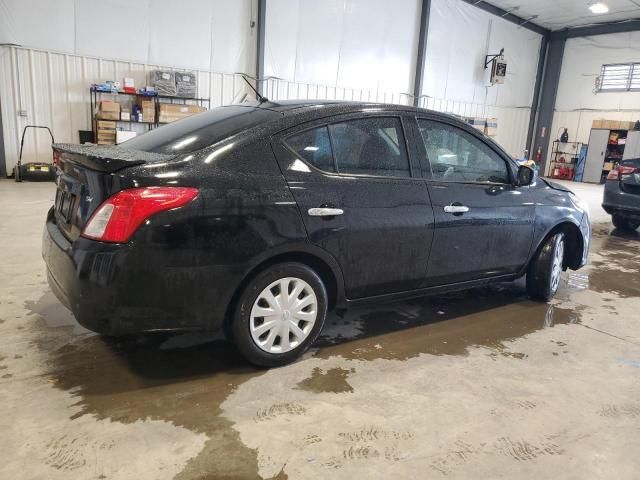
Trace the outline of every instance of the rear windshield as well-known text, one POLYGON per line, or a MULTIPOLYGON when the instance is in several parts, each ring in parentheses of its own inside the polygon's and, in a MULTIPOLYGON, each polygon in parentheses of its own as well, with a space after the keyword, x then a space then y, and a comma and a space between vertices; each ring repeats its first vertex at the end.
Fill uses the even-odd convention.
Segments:
POLYGON ((122 143, 121 147, 135 150, 158 153, 175 154, 190 153, 209 146, 245 129, 250 128, 279 116, 280 114, 271 110, 246 106, 226 106, 216 108, 155 129, 122 143))
POLYGON ((628 166, 638 168, 640 168, 640 158, 635 158, 637 159, 633 159, 623 160, 620 165, 624 166, 628 166))

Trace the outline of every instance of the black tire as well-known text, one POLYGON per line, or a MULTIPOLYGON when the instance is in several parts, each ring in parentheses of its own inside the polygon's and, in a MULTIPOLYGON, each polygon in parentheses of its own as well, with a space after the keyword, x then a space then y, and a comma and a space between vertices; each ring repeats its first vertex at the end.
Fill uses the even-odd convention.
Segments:
POLYGON ((316 272, 304 264, 293 262, 286 262, 269 267, 255 276, 244 289, 240 295, 231 320, 229 331, 232 341, 244 357, 252 364, 261 367, 276 367, 288 364, 300 357, 314 342, 320 334, 326 318, 328 299, 326 289, 321 279, 316 272), (262 292, 274 282, 287 277, 291 277, 303 280, 312 289, 316 299, 317 312, 315 322, 304 340, 293 349, 283 353, 271 353, 258 346, 252 337, 250 329, 251 315, 254 304, 262 292))
MULTIPOLYGON (((526 279, 527 292, 532 299, 540 300, 546 302, 552 299, 556 293, 559 285, 559 277, 554 282, 554 261, 558 252, 561 248, 560 255, 564 256, 565 237, 563 233, 557 233, 548 239, 532 260, 528 269, 526 279)), ((563 262, 560 266, 560 272, 563 268, 563 262)))
POLYGON ((622 230, 629 231, 635 231, 640 225, 640 221, 635 221, 620 215, 612 215, 612 221, 615 227, 622 230))

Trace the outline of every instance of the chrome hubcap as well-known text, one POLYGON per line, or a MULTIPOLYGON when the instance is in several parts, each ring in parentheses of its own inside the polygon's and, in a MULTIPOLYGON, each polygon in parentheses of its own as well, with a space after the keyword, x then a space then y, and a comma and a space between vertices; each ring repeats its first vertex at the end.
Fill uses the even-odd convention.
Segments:
POLYGON ((564 251, 564 240, 561 239, 558 243, 555 250, 552 267, 551 278, 551 288, 554 293, 559 287, 563 261, 564 251))
POLYGON ((274 354, 285 353, 298 347, 309 335, 316 321, 318 308, 316 295, 310 285, 301 279, 293 277, 287 277, 275 281, 265 288, 258 296, 252 308, 250 316, 250 330, 253 341, 261 350, 274 354))

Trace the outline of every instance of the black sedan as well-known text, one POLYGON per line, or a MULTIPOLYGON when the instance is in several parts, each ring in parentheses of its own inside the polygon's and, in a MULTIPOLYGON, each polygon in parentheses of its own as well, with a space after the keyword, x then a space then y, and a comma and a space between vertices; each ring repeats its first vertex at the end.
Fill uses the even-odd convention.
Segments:
POLYGON ((527 276, 527 288, 531 297, 547 302, 556 293, 562 269, 578 269, 586 263, 590 239, 589 215, 579 200, 567 189, 538 178, 530 168, 518 166, 498 145, 455 117, 430 111, 394 105, 310 101, 235 105, 217 108, 152 131, 118 146, 55 145, 58 168, 56 200, 46 219, 43 249, 50 287, 83 326, 106 335, 159 330, 223 330, 250 362, 265 366, 283 365, 300 356, 320 334, 328 309, 343 309, 357 303, 404 298, 471 287, 527 276))
POLYGON ((605 211, 611 215, 614 226, 623 230, 635 231, 640 225, 640 159, 631 159, 622 161, 619 166, 609 173, 605 185, 603 203, 602 205, 605 211))

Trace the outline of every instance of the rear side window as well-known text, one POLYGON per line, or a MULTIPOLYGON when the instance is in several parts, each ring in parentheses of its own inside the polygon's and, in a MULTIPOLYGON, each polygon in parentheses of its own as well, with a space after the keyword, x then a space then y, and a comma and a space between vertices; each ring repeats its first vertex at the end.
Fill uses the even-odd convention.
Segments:
POLYGON ((340 173, 349 173, 382 176, 411 177, 410 169, 400 119, 392 117, 373 117, 329 125, 337 165, 340 173))
POLYGON ((306 131, 288 138, 287 143, 296 153, 309 163, 319 169, 329 172, 335 172, 335 166, 327 127, 322 127, 306 131))
POLYGON ((363 119, 351 120, 309 130, 287 138, 286 142, 299 156, 318 169, 329 172, 378 176, 410 177, 411 173, 400 119, 393 117, 373 117, 363 119))

